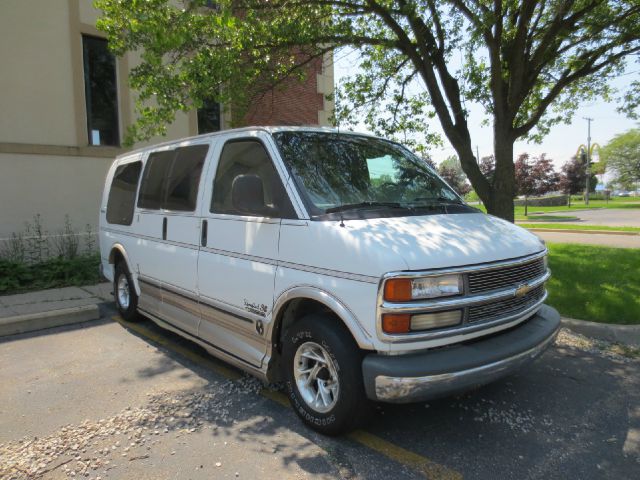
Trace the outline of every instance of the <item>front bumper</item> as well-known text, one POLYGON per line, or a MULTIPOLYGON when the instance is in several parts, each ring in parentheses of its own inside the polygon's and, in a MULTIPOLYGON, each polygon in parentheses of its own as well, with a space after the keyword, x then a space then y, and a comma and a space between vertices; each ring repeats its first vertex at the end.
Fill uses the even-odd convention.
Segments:
POLYGON ((395 403, 406 403, 427 400, 452 394, 485 384, 510 374, 542 354, 555 338, 560 327, 560 317, 557 311, 544 304, 537 313, 528 320, 507 331, 448 348, 429 351, 421 353, 393 356, 370 354, 365 357, 362 368, 365 388, 368 397, 373 400, 395 403))

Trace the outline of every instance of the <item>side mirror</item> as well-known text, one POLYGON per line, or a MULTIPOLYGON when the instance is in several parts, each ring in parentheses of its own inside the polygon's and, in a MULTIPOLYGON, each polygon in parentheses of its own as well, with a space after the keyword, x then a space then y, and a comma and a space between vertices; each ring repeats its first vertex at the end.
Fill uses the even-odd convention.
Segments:
POLYGON ((253 174, 247 174, 245 175, 239 175, 234 178, 232 185, 231 198, 233 208, 242 214, 263 216, 274 217, 277 213, 275 209, 264 204, 264 187, 262 179, 258 176, 253 174))

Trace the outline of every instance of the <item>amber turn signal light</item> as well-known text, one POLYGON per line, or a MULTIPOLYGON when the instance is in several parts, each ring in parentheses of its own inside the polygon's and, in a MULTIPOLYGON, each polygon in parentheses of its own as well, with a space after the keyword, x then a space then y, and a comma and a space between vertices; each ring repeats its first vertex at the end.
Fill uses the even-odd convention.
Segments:
POLYGON ((412 298, 412 284, 410 279, 404 278, 399 278, 395 279, 390 279, 385 282, 384 289, 384 299, 389 301, 398 302, 410 301, 412 298))
POLYGON ((407 314, 384 314, 382 317, 382 329, 385 333, 389 334, 393 334, 408 333, 410 330, 411 319, 411 315, 407 314))

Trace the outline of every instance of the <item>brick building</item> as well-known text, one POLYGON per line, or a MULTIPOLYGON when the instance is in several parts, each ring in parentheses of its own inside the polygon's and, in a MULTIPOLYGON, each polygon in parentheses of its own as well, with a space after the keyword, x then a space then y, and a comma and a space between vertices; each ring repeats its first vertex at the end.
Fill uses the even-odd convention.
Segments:
MULTIPOLYGON (((95 227, 105 174, 113 158, 124 150, 121 146, 122 135, 134 119, 133 92, 129 90, 127 78, 130 69, 138 60, 134 53, 115 59, 108 50, 104 34, 94 27, 99 13, 92 5, 92 0, 3 0, 0 18, 0 63, 3 67, 0 76, 0 241, 23 229, 25 222, 40 214, 44 227, 53 232, 60 228, 67 213, 78 231, 88 224, 95 227)), ((325 96, 333 91, 333 68, 330 57, 312 63, 305 83, 289 82, 285 91, 279 90, 260 97, 246 115, 246 123, 256 125, 327 125, 334 106, 325 96)), ((229 127, 229 119, 215 103, 200 110, 178 115, 175 121, 168 129, 167 137, 153 139, 144 144, 195 135, 229 127)))

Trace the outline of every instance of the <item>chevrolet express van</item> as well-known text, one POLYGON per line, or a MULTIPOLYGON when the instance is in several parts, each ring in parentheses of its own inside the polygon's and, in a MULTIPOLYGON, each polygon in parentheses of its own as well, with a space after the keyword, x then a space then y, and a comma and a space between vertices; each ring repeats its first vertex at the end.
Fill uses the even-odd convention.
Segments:
POLYGON ((118 156, 108 173, 100 213, 100 244, 103 274, 114 283, 115 302, 123 318, 132 322, 140 315, 203 346, 212 354, 264 380, 283 382, 294 411, 311 427, 326 434, 337 434, 356 427, 365 418, 372 402, 416 402, 465 390, 505 376, 541 354, 553 342, 559 327, 559 313, 544 304, 549 276, 546 246, 530 232, 467 205, 432 169, 403 146, 380 138, 319 128, 255 128, 224 131, 167 143, 118 156))

